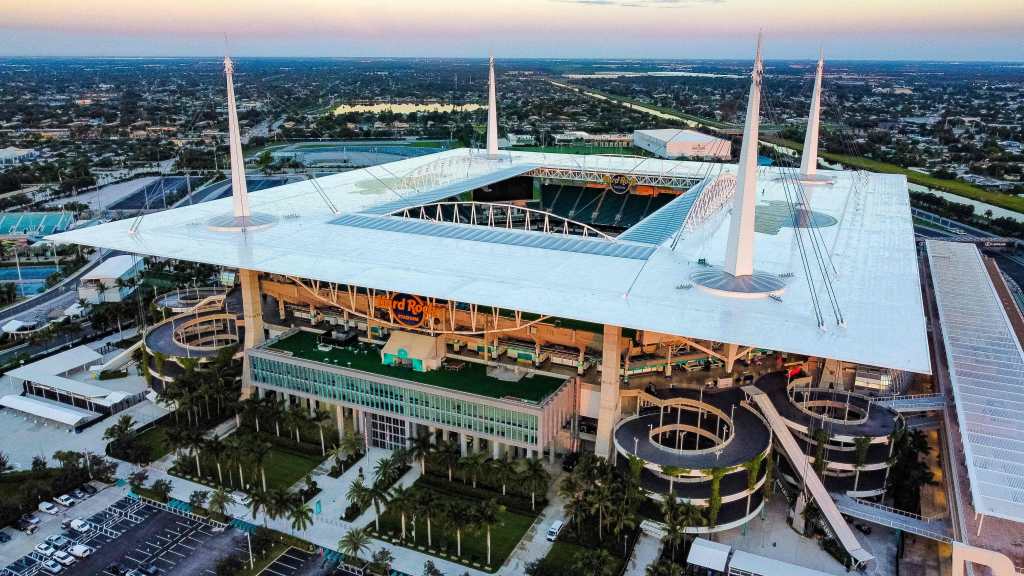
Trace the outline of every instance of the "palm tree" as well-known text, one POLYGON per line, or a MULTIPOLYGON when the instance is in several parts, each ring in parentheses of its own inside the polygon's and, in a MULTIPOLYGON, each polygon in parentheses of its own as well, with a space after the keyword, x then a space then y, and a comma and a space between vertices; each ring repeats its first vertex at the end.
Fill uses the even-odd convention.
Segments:
POLYGON ((130 435, 132 430, 136 424, 132 416, 128 415, 121 415, 116 422, 104 431, 103 439, 112 441, 115 445, 119 445, 125 441, 130 435))
POLYGON ((199 479, 202 477, 200 465, 200 450, 205 446, 205 440, 202 432, 198 430, 194 430, 189 432, 185 437, 185 446, 194 457, 196 466, 196 475, 199 479))
POLYGON ((507 495, 507 483, 516 479, 517 473, 517 467, 512 463, 508 461, 499 459, 492 459, 487 462, 487 474, 489 478, 497 484, 500 484, 503 496, 507 495))
POLYGON ((406 518, 407 514, 412 508, 414 503, 412 492, 403 486, 398 485, 391 489, 389 507, 400 514, 401 526, 401 539, 406 540, 406 518))
POLYGON ((491 565, 491 528, 500 522, 500 513, 504 511, 504 507, 498 504, 497 500, 492 498, 482 502, 476 507, 473 516, 478 524, 485 527, 486 531, 487 555, 487 565, 491 565))
POLYGON ((599 548, 595 550, 589 550, 577 553, 574 557, 574 561, 571 566, 571 573, 576 574, 584 574, 588 576, 613 576, 616 563, 614 558, 609 551, 603 548, 599 548))
POLYGON ((267 508, 267 514, 273 519, 284 517, 288 515, 292 507, 292 504, 296 497, 285 489, 281 488, 276 488, 269 491, 269 496, 270 504, 267 508))
POLYGON ((671 547, 671 557, 674 562, 678 544, 683 543, 686 536, 685 528, 704 525, 705 520, 699 508, 689 503, 683 502, 672 496, 666 496, 662 502, 661 507, 665 529, 665 540, 671 547))
POLYGON ((237 466, 239 474, 239 487, 244 490, 245 486, 243 471, 243 467, 248 463, 248 447, 240 434, 235 434, 228 437, 224 443, 227 459, 231 467, 237 466))
POLYGON ((487 458, 487 456, 483 451, 465 456, 458 461, 460 466, 463 470, 463 480, 465 483, 465 475, 469 475, 472 479, 472 484, 473 488, 477 488, 477 481, 479 474, 485 470, 487 458))
POLYGON ((221 487, 210 494, 207 510, 212 514, 216 514, 220 517, 225 517, 227 506, 234 501, 233 500, 230 494, 225 488, 221 487))
POLYGON ((520 478, 525 488, 531 491, 531 510, 535 510, 535 498, 537 490, 542 490, 546 491, 550 480, 550 476, 541 459, 535 458, 520 461, 520 478))
POLYGON ((265 473, 264 462, 271 449, 270 443, 256 441, 248 447, 248 453, 254 468, 258 468, 261 476, 261 483, 263 492, 267 490, 266 475, 265 473))
POLYGON ((364 436, 358 432, 349 430, 345 434, 341 440, 341 446, 348 455, 361 455, 364 451, 366 441, 364 436))
POLYGON ((447 440, 442 440, 437 446, 435 451, 440 461, 447 467, 448 473, 448 478, 449 482, 453 482, 453 469, 455 465, 459 460, 459 454, 457 445, 447 440))
POLYGON ((422 475, 426 475, 426 462, 427 458, 433 451, 433 445, 429 434, 420 434, 411 440, 411 455, 420 461, 422 475))
POLYGON ((441 508, 443 515, 444 522, 451 527, 455 529, 457 538, 457 556, 461 558, 461 534, 464 527, 472 526, 474 522, 472 511, 468 509, 464 501, 456 499, 452 499, 441 503, 441 508))
POLYGON ((358 560, 361 553, 368 552, 370 548, 370 537, 366 530, 361 528, 352 528, 339 540, 338 545, 340 551, 353 558, 358 560))
POLYGON ((374 471, 375 483, 389 486, 397 480, 398 468, 398 464, 395 458, 392 456, 379 459, 375 466, 374 471))
POLYGON ((213 434, 204 444, 203 448, 208 456, 214 459, 217 470, 219 484, 223 485, 223 477, 222 473, 221 460, 225 454, 227 449, 225 444, 217 434, 213 434))
POLYGON ((598 516, 598 522, 597 524, 599 541, 603 541, 603 529, 606 519, 612 508, 614 495, 609 482, 602 482, 595 485, 589 492, 587 500, 587 508, 589 512, 598 516))
POLYGON ((250 494, 250 508, 252 517, 255 519, 261 511, 264 513, 263 524, 266 527, 270 509, 273 505, 272 495, 266 491, 261 491, 250 494))
POLYGON ((581 527, 581 520, 586 508, 586 487, 582 480, 574 473, 563 477, 559 485, 559 496, 564 500, 564 511, 567 516, 575 519, 577 533, 580 533, 581 527))
POLYGON ((298 499, 295 499, 288 513, 291 523, 291 527, 293 531, 299 532, 303 531, 311 525, 313 517, 313 509, 307 504, 298 499))
POLYGON ((416 528, 417 522, 420 516, 424 517, 426 522, 427 538, 428 548, 432 546, 432 525, 431 521, 436 501, 434 495, 426 491, 414 491, 412 508, 414 512, 413 516, 413 539, 416 540, 416 528))

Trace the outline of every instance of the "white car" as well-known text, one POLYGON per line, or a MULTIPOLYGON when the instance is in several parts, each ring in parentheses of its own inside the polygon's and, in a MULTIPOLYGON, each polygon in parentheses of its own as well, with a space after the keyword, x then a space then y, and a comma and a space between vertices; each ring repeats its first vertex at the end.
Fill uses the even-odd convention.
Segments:
POLYGON ((40 543, 35 546, 34 549, 36 552, 44 556, 49 557, 56 551, 53 547, 48 544, 44 543, 40 543))
POLYGON ((63 570, 62 566, 54 560, 47 560, 40 564, 40 567, 46 572, 53 575, 61 574, 63 570))
POLYGON ((75 500, 70 496, 65 494, 57 497, 54 500, 63 506, 67 507, 71 507, 75 505, 75 500))
POLYGON ((53 554, 52 558, 61 564, 65 566, 69 566, 73 565, 76 561, 76 559, 66 552, 58 550, 53 554))
POLYGON ((75 519, 70 522, 70 528, 80 533, 84 533, 93 530, 92 524, 86 521, 79 519, 75 519))
POLYGON ((92 547, 87 545, 81 544, 75 544, 66 551, 71 555, 77 558, 86 558, 90 556, 96 550, 92 547))
POLYGON ((48 501, 44 501, 39 503, 38 507, 39 511, 53 515, 56 515, 60 510, 56 505, 48 501))

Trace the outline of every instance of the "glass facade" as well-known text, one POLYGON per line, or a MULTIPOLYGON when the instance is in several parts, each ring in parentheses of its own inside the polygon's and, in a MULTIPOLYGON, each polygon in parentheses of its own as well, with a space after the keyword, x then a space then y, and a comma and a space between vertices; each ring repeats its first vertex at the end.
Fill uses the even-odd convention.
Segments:
POLYGON ((396 384, 376 382, 360 377, 357 372, 346 373, 344 369, 325 370, 300 364, 283 359, 271 358, 251 353, 250 360, 252 383, 258 386, 262 384, 309 394, 324 400, 416 420, 449 429, 484 434, 520 444, 537 444, 539 415, 529 411, 488 405, 468 399, 450 397, 396 384))

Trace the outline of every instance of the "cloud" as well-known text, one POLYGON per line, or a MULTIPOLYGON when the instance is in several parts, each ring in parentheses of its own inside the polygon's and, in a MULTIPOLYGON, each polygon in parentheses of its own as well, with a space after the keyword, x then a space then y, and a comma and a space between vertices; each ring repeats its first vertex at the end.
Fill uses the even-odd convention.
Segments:
POLYGON ((725 0, 551 0, 549 1, 560 3, 583 5, 615 7, 648 8, 671 8, 702 4, 720 4, 725 2, 725 0))

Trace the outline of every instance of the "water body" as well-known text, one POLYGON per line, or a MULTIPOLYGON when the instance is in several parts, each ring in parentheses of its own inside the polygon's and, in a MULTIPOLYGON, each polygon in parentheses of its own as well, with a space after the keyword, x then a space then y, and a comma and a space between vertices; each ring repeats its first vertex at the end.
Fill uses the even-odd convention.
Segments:
MULTIPOLYGON (((20 267, 21 273, 21 281, 18 285, 18 293, 23 296, 36 294, 45 290, 45 280, 57 270, 57 266, 49 265, 31 266, 23 265, 20 267)), ((18 269, 13 266, 8 267, 0 267, 0 282, 18 282, 19 278, 18 269)))
POLYGON ((415 112, 452 112, 456 111, 471 112, 483 107, 478 104, 467 104, 457 105, 437 103, 378 103, 374 104, 341 105, 334 110, 334 114, 338 115, 352 112, 361 113, 374 113, 389 112, 401 114, 407 114, 415 112))
POLYGON ((689 77, 712 78, 732 78, 737 79, 744 78, 744 76, 733 74, 709 73, 678 71, 653 71, 651 72, 600 72, 581 74, 564 74, 563 77, 570 79, 608 79, 642 77, 689 77))

